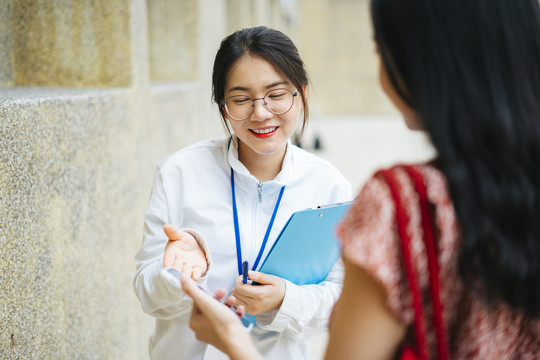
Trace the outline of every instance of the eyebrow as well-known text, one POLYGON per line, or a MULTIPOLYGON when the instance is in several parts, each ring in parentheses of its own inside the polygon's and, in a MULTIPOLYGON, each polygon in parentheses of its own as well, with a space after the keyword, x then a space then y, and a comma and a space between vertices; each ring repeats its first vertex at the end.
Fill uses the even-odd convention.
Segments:
MULTIPOLYGON (((274 88, 273 87, 281 85, 286 85, 290 83, 287 81, 278 81, 265 86, 266 89, 274 88)), ((236 86, 228 90, 229 92, 236 91, 248 91, 249 89, 250 88, 240 86, 236 86)))

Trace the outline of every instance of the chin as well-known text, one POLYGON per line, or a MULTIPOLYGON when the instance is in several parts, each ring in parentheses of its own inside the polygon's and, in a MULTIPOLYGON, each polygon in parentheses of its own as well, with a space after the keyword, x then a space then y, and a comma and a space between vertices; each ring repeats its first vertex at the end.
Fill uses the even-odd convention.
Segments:
POLYGON ((260 155, 271 155, 279 152, 283 147, 284 146, 279 147, 270 149, 257 149, 256 152, 260 155))
POLYGON ((271 155, 276 153, 285 148, 287 141, 283 141, 278 144, 275 143, 271 144, 265 144, 268 146, 254 146, 254 149, 258 154, 263 155, 271 155))

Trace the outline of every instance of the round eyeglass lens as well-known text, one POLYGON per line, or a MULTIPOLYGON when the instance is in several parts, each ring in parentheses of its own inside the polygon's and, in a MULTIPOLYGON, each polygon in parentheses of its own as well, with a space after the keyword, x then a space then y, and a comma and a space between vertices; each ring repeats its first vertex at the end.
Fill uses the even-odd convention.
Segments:
POLYGON ((294 100, 294 96, 292 92, 287 89, 276 89, 268 91, 264 98, 265 105, 268 110, 275 114, 283 114, 289 111, 293 104, 294 100))
POLYGON ((298 93, 293 93, 287 89, 282 88, 278 89, 274 89, 267 92, 263 98, 253 99, 244 95, 237 95, 229 97, 225 102, 225 109, 230 117, 236 120, 245 120, 251 116, 254 108, 254 102, 257 100, 262 100, 265 107, 267 109, 271 112, 277 115, 283 114, 287 112, 291 109, 294 102, 294 98, 298 93))

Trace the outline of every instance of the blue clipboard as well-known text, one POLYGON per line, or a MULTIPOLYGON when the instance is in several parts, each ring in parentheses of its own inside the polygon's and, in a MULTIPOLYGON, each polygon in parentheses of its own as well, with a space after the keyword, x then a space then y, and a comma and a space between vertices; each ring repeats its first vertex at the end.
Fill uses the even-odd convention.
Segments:
POLYGON ((353 202, 351 201, 307 209, 293 213, 279 235, 258 271, 278 276, 288 280, 297 285, 316 284, 324 280, 340 255, 341 248, 335 232, 336 227, 353 202))

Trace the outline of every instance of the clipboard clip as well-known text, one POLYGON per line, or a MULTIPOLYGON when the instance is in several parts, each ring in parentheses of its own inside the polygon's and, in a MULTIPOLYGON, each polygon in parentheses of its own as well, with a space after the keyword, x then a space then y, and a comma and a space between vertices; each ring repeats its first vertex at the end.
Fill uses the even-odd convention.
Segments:
POLYGON ((346 201, 344 202, 340 202, 329 204, 324 205, 320 205, 316 207, 318 209, 330 207, 343 205, 347 204, 351 204, 355 202, 353 201, 346 201))

